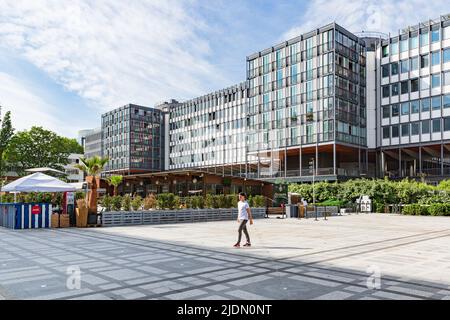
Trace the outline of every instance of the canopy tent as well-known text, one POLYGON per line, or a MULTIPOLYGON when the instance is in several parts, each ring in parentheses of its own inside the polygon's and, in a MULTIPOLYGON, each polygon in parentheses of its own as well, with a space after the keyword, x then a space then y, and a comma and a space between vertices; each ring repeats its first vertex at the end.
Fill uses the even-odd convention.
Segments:
POLYGON ((57 192, 76 191, 75 187, 58 179, 39 172, 21 178, 6 185, 1 191, 6 192, 57 192))

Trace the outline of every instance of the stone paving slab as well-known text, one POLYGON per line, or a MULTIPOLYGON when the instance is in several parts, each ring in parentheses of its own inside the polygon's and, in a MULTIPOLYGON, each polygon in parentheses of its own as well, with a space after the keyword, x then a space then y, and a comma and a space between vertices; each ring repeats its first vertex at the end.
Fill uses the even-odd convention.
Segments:
POLYGON ((16 231, 0 227, 0 299, 246 299, 447 299, 450 295, 450 219, 446 217, 418 217, 370 214, 332 217, 327 220, 301 219, 263 219, 248 227, 254 247, 235 249, 231 245, 235 242, 238 224, 232 221, 186 224, 170 226, 133 226, 116 228, 28 230, 16 231), (73 273, 74 268, 81 273, 73 273))

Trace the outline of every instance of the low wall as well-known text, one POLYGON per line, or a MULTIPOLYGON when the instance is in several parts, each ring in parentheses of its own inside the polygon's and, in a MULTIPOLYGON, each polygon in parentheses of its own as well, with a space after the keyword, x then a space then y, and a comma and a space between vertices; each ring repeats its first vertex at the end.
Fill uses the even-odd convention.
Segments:
MULTIPOLYGON (((142 211, 126 212, 122 211, 116 212, 104 212, 102 215, 102 225, 105 227, 135 225, 169 224, 180 223, 186 223, 233 220, 237 219, 238 211, 235 207, 232 209, 194 209, 172 210, 156 210, 142 211)), ((253 219, 265 218, 265 208, 251 208, 253 219)))

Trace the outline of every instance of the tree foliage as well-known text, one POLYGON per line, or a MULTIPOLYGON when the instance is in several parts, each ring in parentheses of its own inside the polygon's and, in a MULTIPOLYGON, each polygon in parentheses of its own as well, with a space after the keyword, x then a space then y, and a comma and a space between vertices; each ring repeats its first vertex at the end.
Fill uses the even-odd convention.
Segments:
MULTIPOLYGON (((0 134, 0 176, 3 176, 4 172, 4 158, 3 156, 10 143, 11 140, 14 134, 14 129, 12 126, 11 117, 11 113, 9 110, 5 115, 2 121, 0 118, 1 123, 0 134)), ((0 105, 0 109, 1 111, 1 107, 0 105)))
POLYGON ((5 157, 10 167, 20 175, 24 175, 27 168, 48 167, 59 170, 64 170, 64 165, 69 164, 68 156, 72 153, 79 153, 83 151, 80 145, 73 139, 62 137, 51 131, 38 127, 33 127, 29 130, 21 131, 13 135, 5 152, 5 157))

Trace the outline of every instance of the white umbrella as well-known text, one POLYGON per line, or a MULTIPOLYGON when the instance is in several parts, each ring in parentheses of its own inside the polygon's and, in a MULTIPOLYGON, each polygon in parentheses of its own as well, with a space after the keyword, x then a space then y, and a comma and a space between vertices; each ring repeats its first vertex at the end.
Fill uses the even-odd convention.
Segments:
POLYGON ((57 192, 76 191, 75 187, 58 179, 39 172, 26 176, 14 181, 3 187, 1 191, 8 192, 57 192))

